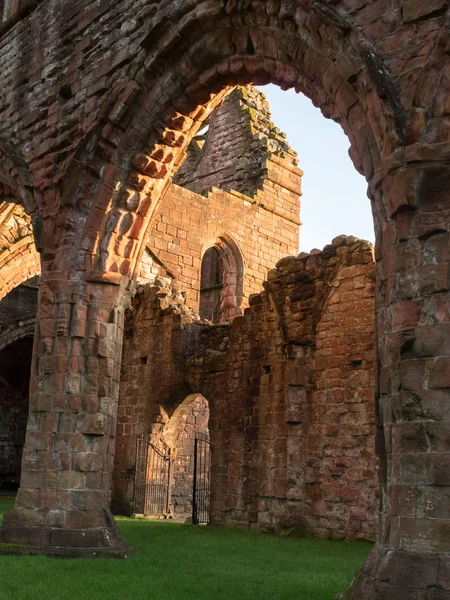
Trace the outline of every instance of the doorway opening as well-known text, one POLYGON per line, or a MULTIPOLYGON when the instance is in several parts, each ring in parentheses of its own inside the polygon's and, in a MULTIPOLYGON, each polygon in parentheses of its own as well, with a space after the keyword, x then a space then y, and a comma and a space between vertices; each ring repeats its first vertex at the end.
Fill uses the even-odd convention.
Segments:
POLYGON ((32 349, 33 342, 32 338, 28 337, 16 341, 5 347, 0 353, 0 492, 16 492, 20 483, 22 455, 26 432, 29 408, 29 385, 32 349))
POLYGON ((133 514, 156 518, 171 518, 179 520, 190 520, 194 523, 207 523, 209 518, 210 473, 211 469, 209 430, 208 431, 209 409, 207 400, 199 394, 191 394, 175 410, 163 430, 158 433, 146 433, 137 437, 135 484, 133 504, 133 514))
POLYGON ((38 278, 35 277, 16 287, 0 301, 0 492, 13 493, 17 491, 20 482, 22 455, 26 432, 29 408, 29 386, 32 357, 33 338, 37 305, 38 285, 38 278))

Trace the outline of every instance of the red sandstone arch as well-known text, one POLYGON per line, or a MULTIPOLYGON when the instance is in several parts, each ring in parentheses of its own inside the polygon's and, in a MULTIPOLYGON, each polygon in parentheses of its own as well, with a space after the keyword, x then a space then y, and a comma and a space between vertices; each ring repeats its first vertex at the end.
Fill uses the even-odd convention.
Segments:
POLYGON ((5 202, 0 205, 0 299, 9 293, 16 286, 41 273, 40 258, 36 250, 30 219, 20 206, 5 202))
POLYGON ((162 439, 169 448, 174 448, 179 431, 179 427, 186 410, 201 394, 197 393, 191 393, 176 407, 163 429, 161 433, 162 439))
POLYGON ((16 341, 26 338, 32 338, 34 335, 35 325, 36 327, 35 319, 27 319, 23 324, 17 327, 3 331, 0 335, 0 351, 16 341))
POLYGON ((36 249, 34 235, 38 236, 38 246, 41 246, 42 229, 35 199, 32 176, 25 162, 18 152, 0 138, 0 300, 16 286, 30 278, 40 273, 40 260, 36 249))
MULTIPOLYGON (((386 169, 379 164, 390 155, 389 171, 408 161, 416 161, 423 149, 417 145, 412 156, 405 156, 402 150, 403 143, 414 144, 425 134, 427 125, 411 102, 394 84, 394 78, 357 23, 317 1, 312 8, 300 2, 296 5, 274 2, 268 7, 256 0, 243 9, 230 2, 224 11, 218 2, 190 10, 184 5, 167 20, 163 6, 152 19, 152 28, 142 45, 153 47, 144 66, 116 104, 111 125, 102 135, 118 147, 87 219, 84 234, 84 245, 93 256, 93 273, 106 270, 112 280, 134 272, 144 248, 150 221, 169 178, 188 144, 218 99, 216 93, 235 83, 276 83, 282 87, 294 87, 308 94, 324 113, 341 123, 352 143, 351 155, 356 167, 369 180, 371 196, 375 201, 375 227, 380 230, 384 217, 378 185, 386 169), (129 103, 134 115, 117 146, 116 124, 128 114, 129 103), (127 162, 134 166, 131 174, 127 173, 127 162), (164 95, 157 97, 160 84, 164 89, 164 95)), ((398 198, 393 208, 398 211, 398 198)))
POLYGON ((352 142, 352 157, 358 170, 371 178, 382 157, 401 146, 405 134, 406 112, 401 106, 400 98, 385 65, 359 26, 327 5, 316 2, 313 8, 303 5, 254 2, 242 9, 229 2, 224 10, 220 2, 190 7, 183 5, 167 19, 164 6, 154 16, 148 36, 142 43, 143 47, 151 46, 151 53, 112 111, 112 124, 102 135, 117 145, 115 129, 131 103, 134 114, 104 181, 105 187, 97 190, 97 199, 85 226, 86 245, 94 255, 94 268, 124 275, 133 272, 142 252, 143 242, 139 242, 169 177, 176 167, 178 159, 218 99, 216 95, 229 85, 272 82, 285 87, 294 87, 308 94, 327 116, 331 116, 341 123, 352 142), (133 163, 133 173, 127 175, 127 161, 133 163), (101 233, 100 240, 93 235, 99 224, 101 233), (158 96, 159 85, 164 86, 164 95, 158 96))
POLYGON ((34 240, 31 236, 21 240, 10 248, 11 253, 4 257, 0 253, 0 300, 9 293, 12 289, 31 278, 39 275, 41 271, 39 254, 35 250, 34 240))
MULTIPOLYGON (((421 294, 433 296, 432 303, 442 302, 449 285, 443 267, 427 267, 425 240, 448 231, 448 196, 443 192, 450 180, 450 148, 445 113, 427 94, 445 94, 447 83, 439 77, 445 62, 441 42, 427 51, 425 65, 431 64, 425 86, 422 71, 414 74, 408 83, 401 76, 401 66, 378 54, 359 24, 340 11, 321 3, 264 3, 255 1, 242 4, 227 2, 223 12, 219 3, 180 5, 179 11, 167 16, 165 5, 157 12, 144 45, 152 49, 136 82, 142 91, 134 103, 132 119, 113 163, 123 182, 123 165, 132 160, 133 170, 103 218, 101 239, 96 247, 91 245, 94 256, 100 248, 103 255, 94 261, 98 268, 124 275, 133 272, 135 261, 139 259, 150 217, 177 162, 218 93, 229 85, 270 82, 304 91, 328 115, 339 121, 352 142, 351 155, 357 169, 366 176, 373 205, 377 244, 378 274, 377 307, 379 326, 378 350, 381 367, 379 382, 380 423, 379 444, 388 455, 383 459, 387 469, 382 475, 385 525, 380 543, 351 594, 355 598, 371 598, 385 590, 403 589, 401 573, 388 587, 378 581, 380 564, 388 564, 389 573, 402 572, 401 563, 445 548, 446 534, 417 516, 412 524, 394 495, 421 481, 408 474, 408 452, 400 440, 409 428, 399 408, 396 427, 389 409, 394 396, 402 406, 403 391, 425 387, 425 364, 446 353, 444 345, 445 331, 427 324, 425 312, 421 323, 421 294), (408 361, 401 336, 390 334, 397 329, 412 338, 419 363, 408 361), (415 252, 417 263, 408 263, 407 252, 415 252), (398 443, 392 454, 392 436, 398 443), (433 282, 426 273, 431 269, 433 282)), ((447 460, 438 454, 431 460, 447 460)))
MULTIPOLYGON (((208 421, 209 417, 209 404, 207 399, 200 394, 196 393, 188 396, 176 407, 162 431, 160 436, 155 436, 155 442, 158 446, 158 439, 169 449, 172 458, 171 507, 175 518, 185 517, 192 517, 192 497, 194 470, 194 446, 195 440, 200 434, 203 439, 209 439, 208 421), (193 422, 188 421, 189 415, 194 417, 193 422)), ((206 452, 201 458, 206 459, 206 452)))

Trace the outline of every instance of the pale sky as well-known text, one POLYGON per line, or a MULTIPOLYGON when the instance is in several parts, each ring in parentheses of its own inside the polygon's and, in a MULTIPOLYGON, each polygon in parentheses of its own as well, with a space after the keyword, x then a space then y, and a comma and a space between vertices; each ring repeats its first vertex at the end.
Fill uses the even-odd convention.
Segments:
POLYGON ((303 223, 300 232, 300 250, 308 252, 313 248, 321 249, 339 234, 353 235, 374 242, 374 233, 370 202, 366 194, 367 185, 365 179, 355 169, 348 155, 349 142, 341 127, 330 119, 325 119, 319 109, 315 108, 307 97, 294 91, 284 92, 275 85, 259 87, 269 100, 273 123, 287 134, 287 139, 292 148, 298 152, 299 166, 304 171, 300 218, 303 223))

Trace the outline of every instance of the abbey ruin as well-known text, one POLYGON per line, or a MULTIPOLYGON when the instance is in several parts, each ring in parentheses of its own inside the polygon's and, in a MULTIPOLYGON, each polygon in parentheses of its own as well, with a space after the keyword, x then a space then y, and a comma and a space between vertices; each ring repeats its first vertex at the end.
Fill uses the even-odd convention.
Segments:
POLYGON ((180 519, 190 515, 195 477, 190 468, 198 450, 210 475, 207 510, 209 522, 337 539, 378 541, 347 595, 350 600, 446 600, 450 599, 449 452, 449 118, 449 9, 447 0, 340 0, 333 2, 244 0, 118 1, 7 0, 0 3, 0 116, 0 485, 17 493, 15 508, 5 516, 0 532, 0 550, 67 556, 129 556, 112 514, 161 513, 180 519), (350 236, 338 236, 322 250, 298 254, 299 215, 302 171, 285 137, 271 122, 266 101, 252 86, 271 82, 306 94, 329 117, 340 123, 351 143, 350 154, 356 169, 366 177, 376 230, 376 247, 350 236), (159 501, 146 488, 158 469, 159 501))

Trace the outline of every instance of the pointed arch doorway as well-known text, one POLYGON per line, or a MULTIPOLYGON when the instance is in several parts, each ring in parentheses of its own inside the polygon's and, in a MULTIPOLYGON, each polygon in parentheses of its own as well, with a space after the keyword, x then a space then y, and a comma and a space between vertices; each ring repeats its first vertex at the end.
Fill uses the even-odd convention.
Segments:
POLYGON ((209 432, 208 428, 209 412, 208 400, 199 394, 191 394, 173 411, 172 415, 162 430, 143 434, 137 438, 136 453, 136 467, 133 506, 133 514, 154 518, 170 518, 197 523, 207 523, 209 519, 210 476, 211 466, 209 432))

